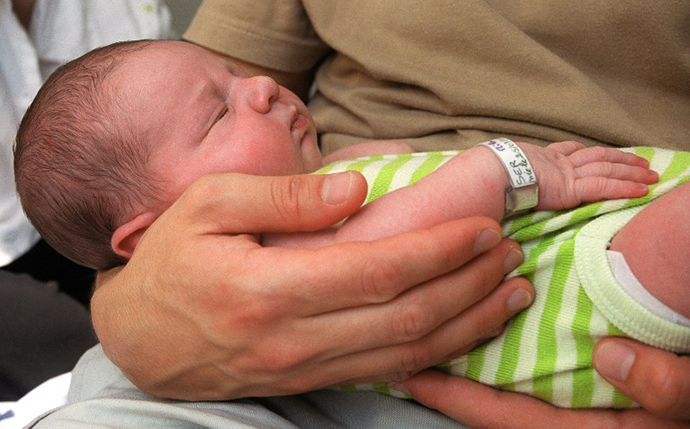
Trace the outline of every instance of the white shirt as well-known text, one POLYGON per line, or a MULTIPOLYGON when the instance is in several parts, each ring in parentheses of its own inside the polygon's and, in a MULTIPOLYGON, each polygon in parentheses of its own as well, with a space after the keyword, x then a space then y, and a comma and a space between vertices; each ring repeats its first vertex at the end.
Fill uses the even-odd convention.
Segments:
POLYGON ((169 10, 157 0, 36 0, 29 33, 22 27, 13 12, 10 0, 0 0, 0 267, 9 264, 30 249, 39 239, 38 233, 33 229, 22 210, 15 191, 12 148, 16 131, 22 117, 42 83, 58 66, 94 48, 122 40, 172 38, 169 10))

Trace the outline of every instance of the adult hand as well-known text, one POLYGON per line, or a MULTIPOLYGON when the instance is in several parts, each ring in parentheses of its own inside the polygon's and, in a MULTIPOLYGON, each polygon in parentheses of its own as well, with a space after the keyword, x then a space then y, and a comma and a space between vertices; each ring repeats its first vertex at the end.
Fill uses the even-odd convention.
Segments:
POLYGON ((686 425, 690 426, 690 357, 678 355, 651 347, 630 339, 608 338, 598 343, 593 353, 594 366, 600 375, 647 410, 659 415, 684 420, 686 425))
POLYGON ((91 307, 94 325, 107 355, 141 389, 156 396, 193 400, 225 399, 294 393, 357 380, 402 380, 414 372, 464 352, 475 345, 480 337, 496 334, 506 319, 531 302, 533 291, 526 280, 517 278, 500 284, 503 275, 518 264, 522 258, 516 243, 500 239, 499 226, 487 218, 472 218, 371 242, 344 243, 319 249, 261 248, 254 235, 229 233, 321 230, 357 210, 366 195, 366 183, 361 175, 351 172, 325 176, 257 177, 234 174, 206 176, 197 182, 147 230, 127 266, 100 275, 91 307))
POLYGON ((595 365, 600 374, 645 408, 618 411, 598 409, 577 410, 561 409, 523 394, 505 392, 462 378, 444 374, 431 370, 420 373, 405 382, 403 390, 408 390, 416 400, 472 427, 499 427, 503 428, 542 427, 580 427, 673 428, 690 426, 690 359, 644 345, 632 340, 611 338, 600 341, 593 354, 595 365))

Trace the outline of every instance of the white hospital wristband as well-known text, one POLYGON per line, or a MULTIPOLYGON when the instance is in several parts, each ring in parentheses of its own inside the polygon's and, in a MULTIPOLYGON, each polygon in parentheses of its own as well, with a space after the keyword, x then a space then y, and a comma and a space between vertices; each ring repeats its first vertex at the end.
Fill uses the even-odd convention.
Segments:
POLYGON ((506 138, 497 138, 478 145, 487 147, 498 157, 508 174, 510 185, 506 188, 505 201, 505 212, 504 217, 509 217, 526 211, 537 206, 539 193, 536 175, 524 152, 516 143, 506 138))

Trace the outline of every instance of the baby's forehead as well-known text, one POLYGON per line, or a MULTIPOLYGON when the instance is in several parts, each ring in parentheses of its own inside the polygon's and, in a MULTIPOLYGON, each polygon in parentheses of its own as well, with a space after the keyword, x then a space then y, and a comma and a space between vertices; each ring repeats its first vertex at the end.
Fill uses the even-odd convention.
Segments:
POLYGON ((213 56, 208 57, 193 47, 181 42, 155 42, 137 51, 125 52, 118 62, 109 77, 109 84, 113 90, 126 100, 139 99, 154 96, 168 96, 177 95, 183 87, 196 86, 199 82, 207 80, 211 75, 209 71, 216 67, 217 61, 213 56))
POLYGON ((190 128, 188 117, 193 117, 196 125, 199 115, 190 115, 190 112, 198 111, 203 102, 212 98, 215 78, 224 60, 205 50, 185 42, 153 42, 139 50, 129 53, 119 64, 108 85, 115 95, 113 105, 115 114, 119 116, 118 124, 138 133, 144 141, 154 141, 153 145, 178 128, 190 128))
POLYGON ((182 41, 153 41, 142 49, 137 51, 130 52, 126 59, 135 63, 140 62, 160 62, 161 66, 183 65, 191 69, 197 68, 198 66, 204 64, 213 65, 224 63, 221 58, 202 48, 191 43, 182 41))

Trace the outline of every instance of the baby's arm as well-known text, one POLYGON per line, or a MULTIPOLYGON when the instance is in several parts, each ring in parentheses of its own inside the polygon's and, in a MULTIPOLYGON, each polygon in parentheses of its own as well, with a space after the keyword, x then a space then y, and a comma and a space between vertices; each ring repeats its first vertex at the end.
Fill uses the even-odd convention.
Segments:
POLYGON ((690 271, 688 265, 688 245, 690 238, 690 183, 686 183, 658 199, 640 212, 617 233, 609 248, 622 253, 634 274, 647 291, 669 307, 686 317, 690 318, 690 271))
MULTIPOLYGON (((486 147, 476 147, 463 152, 423 179, 412 185, 387 194, 364 207, 337 229, 311 234, 264 236, 264 243, 268 245, 291 246, 323 246, 333 242, 371 240, 410 230, 425 228, 450 220, 471 216, 488 216, 500 222, 504 215, 505 191, 509 184, 508 176, 499 159, 486 147)), ((639 197, 647 193, 647 184, 657 181, 657 175, 648 169, 648 163, 642 158, 613 149, 589 148, 574 142, 560 142, 545 148, 527 144, 519 144, 531 162, 539 182, 539 204, 536 209, 552 210, 574 207, 581 203, 603 199, 639 197)))

